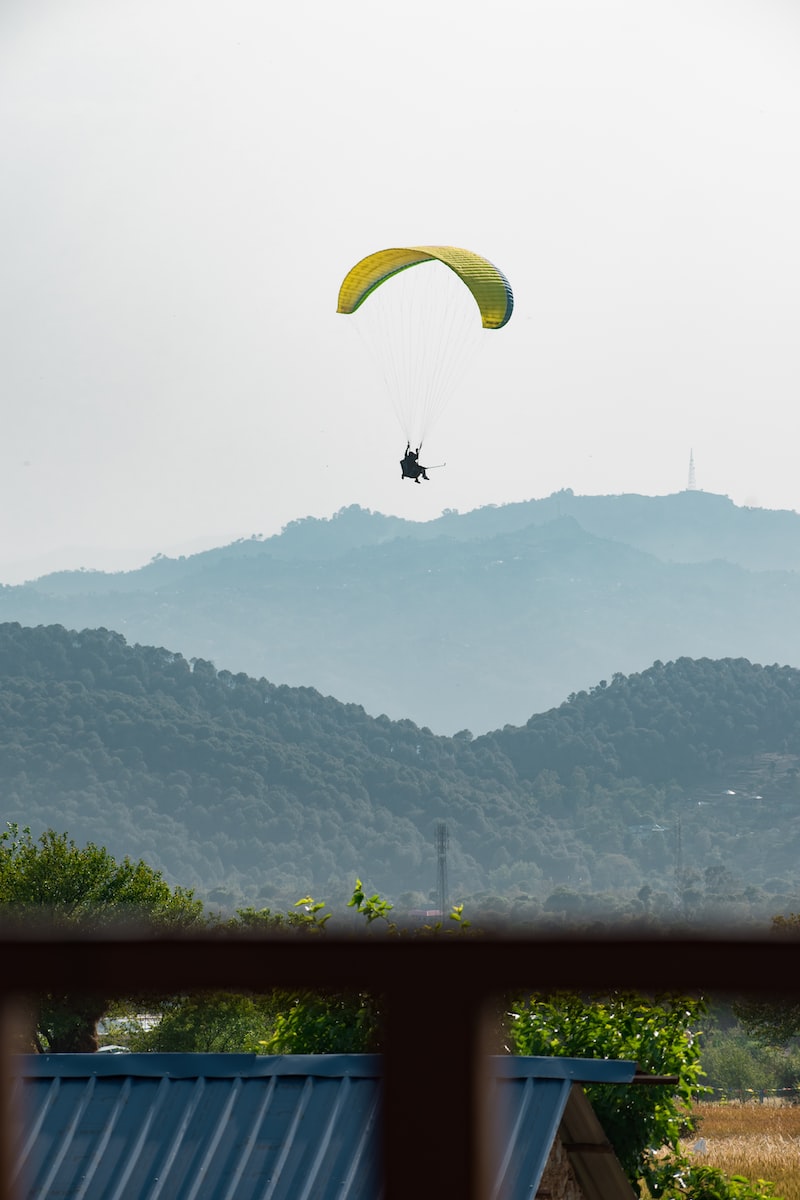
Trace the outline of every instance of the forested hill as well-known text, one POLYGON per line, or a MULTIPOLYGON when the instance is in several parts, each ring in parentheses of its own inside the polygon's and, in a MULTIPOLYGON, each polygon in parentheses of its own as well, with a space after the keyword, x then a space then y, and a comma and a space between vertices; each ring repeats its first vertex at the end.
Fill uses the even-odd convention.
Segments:
POLYGON ((790 668, 754 666, 744 659, 715 661, 683 659, 665 665, 659 661, 644 673, 628 677, 616 673, 610 687, 605 680, 587 692, 572 695, 567 703, 550 712, 531 717, 524 728, 507 728, 488 739, 503 748, 521 778, 534 779, 543 768, 563 773, 579 766, 597 780, 635 777, 647 784, 672 780, 691 786, 727 772, 733 759, 754 759, 767 750, 780 755, 800 753, 800 671, 790 668))
POLYGON ((800 665, 800 518, 794 513, 738 508, 725 498, 692 491, 665 497, 577 497, 566 491, 540 501, 445 515, 430 523, 411 522, 350 507, 331 519, 295 521, 278 537, 250 540, 181 560, 160 558, 138 571, 108 575, 91 571, 63 572, 23 586, 0 588, 0 620, 119 630, 131 641, 169 646, 187 656, 200 655, 220 666, 292 685, 307 685, 395 718, 409 717, 440 732, 485 731, 509 722, 516 724, 616 671, 638 672, 657 659, 738 657, 800 665))
POLYGON ((385 894, 424 906, 435 883, 434 830, 438 820, 447 821, 450 838, 449 873, 454 896, 495 893, 530 909, 567 907, 603 893, 619 905, 641 906, 644 887, 651 903, 669 909, 678 893, 692 910, 725 902, 746 910, 790 904, 800 885, 798 770, 800 763, 800 672, 786 667, 757 667, 745 661, 679 660, 628 678, 618 676, 517 727, 478 738, 437 736, 409 721, 370 717, 357 705, 215 668, 164 649, 130 645, 117 633, 0 625, 0 789, 4 818, 40 831, 48 826, 106 846, 117 856, 143 857, 177 883, 258 903, 289 902, 308 892, 331 899, 347 894, 357 873, 385 894))

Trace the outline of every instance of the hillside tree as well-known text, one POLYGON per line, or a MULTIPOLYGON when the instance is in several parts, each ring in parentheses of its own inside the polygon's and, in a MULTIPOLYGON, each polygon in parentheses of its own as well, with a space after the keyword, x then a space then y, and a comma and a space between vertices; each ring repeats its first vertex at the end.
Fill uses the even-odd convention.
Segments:
MULTIPOLYGON (((12 824, 0 836, 0 911, 8 921, 34 926, 52 936, 98 934, 135 921, 154 931, 185 930, 205 922, 202 905, 189 890, 170 887, 157 872, 142 861, 115 860, 108 851, 91 843, 81 848, 66 835, 47 830, 36 840, 29 829, 12 824)), ((41 1052, 89 1052, 97 1049, 97 1024, 115 998, 109 995, 101 978, 88 979, 86 993, 50 993, 29 999, 30 1047, 41 1052)))

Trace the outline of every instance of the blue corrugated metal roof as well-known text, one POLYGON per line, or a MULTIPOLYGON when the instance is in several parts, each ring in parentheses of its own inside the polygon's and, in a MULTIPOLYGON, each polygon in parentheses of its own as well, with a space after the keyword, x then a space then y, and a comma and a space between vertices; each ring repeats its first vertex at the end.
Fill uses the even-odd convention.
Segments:
POLYGON ((84 1197, 88 1200, 141 1200, 160 1197, 176 1200, 298 1200, 339 1197, 372 1200, 380 1194, 380 1165, 375 1154, 381 1061, 375 1056, 307 1056, 269 1058, 241 1055, 133 1055, 83 1055, 29 1056, 18 1067, 24 1130, 20 1159, 23 1198, 84 1197))
POLYGON ((632 1079, 636 1069, 635 1063, 616 1060, 527 1057, 494 1057, 492 1065, 489 1106, 492 1121, 493 1143, 497 1157, 494 1196, 501 1200, 530 1200, 535 1194, 574 1084, 578 1082, 626 1083, 632 1079))
MULTIPOLYGON (((377 1200, 382 1195, 379 1149, 381 1057, 370 1055, 251 1056, 237 1055, 117 1054, 20 1056, 15 1063, 15 1107, 21 1118, 18 1160, 21 1198, 34 1200, 74 1197, 81 1200, 353 1200, 377 1200)), ((497 1151, 497 1198, 515 1200, 534 1195, 574 1081, 629 1082, 636 1064, 616 1061, 510 1057, 492 1059, 490 1097, 497 1151)))

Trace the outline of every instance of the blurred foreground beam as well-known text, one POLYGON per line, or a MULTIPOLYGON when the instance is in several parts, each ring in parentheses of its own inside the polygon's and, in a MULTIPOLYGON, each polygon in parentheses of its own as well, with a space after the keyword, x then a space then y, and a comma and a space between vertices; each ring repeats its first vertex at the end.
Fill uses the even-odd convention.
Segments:
MULTIPOLYGON (((488 1151, 479 1112, 482 1089, 480 1072, 488 1037, 487 1006, 507 993, 551 990, 731 993, 739 995, 791 993, 795 988, 798 941, 792 939, 632 937, 560 938, 511 937, 379 939, 375 938, 219 936, 153 937, 134 932, 93 939, 34 936, 28 931, 0 932, 0 1003, 14 996, 54 990, 125 995, 219 989, 263 991, 278 987, 367 991, 383 995, 387 1017, 385 1047, 384 1156, 387 1200, 438 1200, 447 1195, 466 1200, 486 1200, 488 1151)), ((0 1200, 14 1200, 7 1174, 0 1182, 0 1200)), ((8 1113, 6 1095, 0 1098, 0 1112, 8 1113)))

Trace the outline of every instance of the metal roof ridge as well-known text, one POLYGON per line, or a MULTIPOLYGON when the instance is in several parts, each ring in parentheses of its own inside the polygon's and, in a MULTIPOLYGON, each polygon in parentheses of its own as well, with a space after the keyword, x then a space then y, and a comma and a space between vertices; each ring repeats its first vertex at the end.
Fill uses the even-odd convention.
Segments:
POLYGON ((28 1054, 12 1056, 12 1073, 17 1076, 45 1078, 51 1077, 82 1078, 94 1076, 115 1077, 122 1076, 188 1078, 215 1078, 289 1076, 314 1076, 326 1078, 356 1077, 379 1078, 383 1073, 383 1057, 376 1054, 321 1054, 261 1056, 257 1054, 143 1053, 28 1054))
MULTIPOLYGON (((114 1077, 123 1076, 189 1078, 214 1078, 288 1076, 345 1077, 380 1078, 383 1074, 383 1057, 379 1054, 318 1054, 262 1056, 254 1054, 148 1053, 117 1053, 108 1055, 89 1053, 85 1054, 35 1054, 14 1056, 14 1074, 21 1076, 78 1078, 95 1076, 114 1077)), ((577 1082, 629 1083, 637 1073, 637 1064, 627 1060, 532 1056, 498 1055, 489 1057, 490 1073, 499 1078, 519 1078, 567 1079, 577 1082)))
POLYGON ((523 1056, 510 1055, 506 1056, 493 1056, 491 1060, 495 1075, 501 1078, 521 1078, 566 1079, 581 1083, 601 1082, 606 1083, 627 1083, 633 1080, 637 1071, 637 1065, 635 1061, 598 1058, 594 1059, 563 1057, 523 1056))

